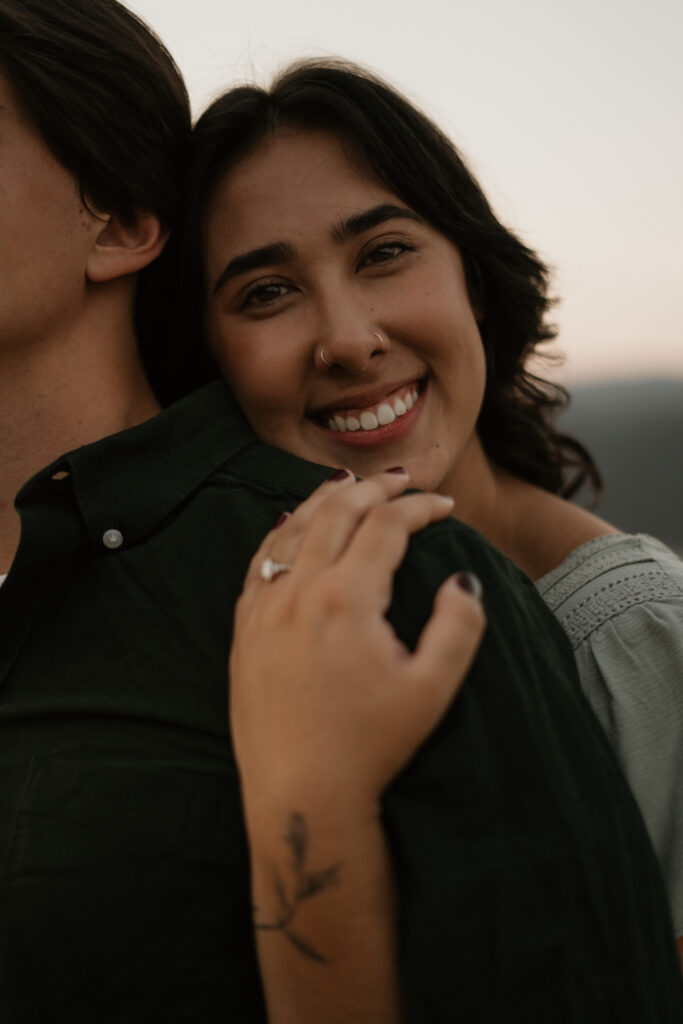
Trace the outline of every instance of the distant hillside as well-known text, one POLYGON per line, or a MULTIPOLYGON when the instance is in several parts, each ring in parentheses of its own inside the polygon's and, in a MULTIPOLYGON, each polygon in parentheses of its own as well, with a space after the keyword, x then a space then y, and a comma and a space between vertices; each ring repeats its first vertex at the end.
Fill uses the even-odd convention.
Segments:
POLYGON ((582 385, 572 389, 572 403, 559 422, 562 428, 582 441, 597 460, 605 481, 605 491, 596 511, 627 532, 645 532, 657 537, 683 555, 683 378, 670 380, 618 381, 582 385))

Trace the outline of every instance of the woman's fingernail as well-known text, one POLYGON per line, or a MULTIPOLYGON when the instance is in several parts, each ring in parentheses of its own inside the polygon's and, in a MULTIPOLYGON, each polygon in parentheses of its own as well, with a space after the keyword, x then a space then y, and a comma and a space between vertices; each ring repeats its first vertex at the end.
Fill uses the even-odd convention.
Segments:
POLYGON ((338 469, 329 477, 329 481, 340 481, 350 476, 350 471, 346 469, 338 469))
POLYGON ((277 528, 281 526, 289 517, 290 513, 285 511, 281 513, 275 523, 273 528, 277 528))
POLYGON ((480 580, 474 573, 463 571, 456 574, 453 578, 455 584, 462 590, 479 600, 481 600, 483 593, 483 588, 480 580))
POLYGON ((401 474, 406 475, 406 471, 403 467, 399 466, 394 466, 384 471, 388 473, 401 474))

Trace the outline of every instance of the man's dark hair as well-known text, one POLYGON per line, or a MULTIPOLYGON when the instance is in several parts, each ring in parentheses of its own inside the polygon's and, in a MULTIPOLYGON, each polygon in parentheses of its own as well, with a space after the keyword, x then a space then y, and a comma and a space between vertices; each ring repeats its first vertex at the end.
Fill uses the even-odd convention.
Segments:
POLYGON ((591 457, 577 441, 555 430, 552 419, 569 402, 566 390, 533 374, 527 364, 539 345, 553 338, 556 330, 549 323, 548 270, 541 260, 497 219, 481 189, 454 146, 430 120, 393 89, 363 69, 338 61, 308 61, 293 65, 280 74, 269 91, 249 86, 234 88, 211 105, 195 126, 183 214, 175 248, 181 286, 194 334, 201 330, 204 288, 200 230, 213 189, 221 177, 266 136, 283 128, 331 130, 361 153, 380 181, 457 246, 463 259, 469 290, 481 318, 480 329, 486 356, 487 384, 477 428, 484 447, 493 462, 526 480, 555 493, 571 496, 585 479, 599 489, 600 477, 591 457))
MULTIPOLYGON (((174 228, 191 129, 190 103, 181 74, 164 45, 142 21, 115 0, 0 0, 0 71, 7 76, 17 102, 58 161, 74 176, 86 208, 130 220, 136 211, 156 214, 165 230, 174 228)), ((179 374, 175 362, 172 372, 167 369, 166 340, 159 329, 156 312, 157 296, 154 270, 149 266, 139 274, 136 301, 136 323, 142 360, 154 390, 163 401, 169 391, 167 377, 179 374)))
POLYGON ((175 214, 191 122, 188 97, 180 73, 166 49, 146 25, 115 0, 0 0, 0 68, 7 76, 22 110, 26 113, 53 154, 76 179, 87 206, 128 219, 136 211, 152 212, 159 217, 164 227, 171 227, 175 214))

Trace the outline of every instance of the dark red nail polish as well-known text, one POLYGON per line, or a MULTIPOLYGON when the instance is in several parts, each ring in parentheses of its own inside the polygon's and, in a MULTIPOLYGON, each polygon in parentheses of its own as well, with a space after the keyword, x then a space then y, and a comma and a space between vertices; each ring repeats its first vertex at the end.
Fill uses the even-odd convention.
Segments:
POLYGON ((340 481, 350 476, 349 470, 345 469, 337 469, 329 478, 330 481, 340 481))
POLYGON ((289 517, 290 513, 286 512, 282 512, 279 516, 275 523, 273 528, 277 528, 281 526, 289 517))
POLYGON ((407 471, 403 467, 399 466, 394 466, 384 471, 388 473, 400 474, 405 475, 407 471))
POLYGON ((454 577, 454 581, 458 587, 480 601, 483 593, 483 588, 480 580, 474 573, 468 572, 459 572, 454 577))

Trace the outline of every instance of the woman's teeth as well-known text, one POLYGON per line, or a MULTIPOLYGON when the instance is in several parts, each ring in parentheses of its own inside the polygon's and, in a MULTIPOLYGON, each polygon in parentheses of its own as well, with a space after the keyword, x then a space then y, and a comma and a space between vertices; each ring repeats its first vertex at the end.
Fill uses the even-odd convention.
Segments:
POLYGON ((359 413, 358 415, 346 415, 340 412, 328 418, 325 423, 328 429, 339 432, 363 430, 370 431, 389 424, 406 413, 416 402, 419 396, 417 386, 414 386, 401 397, 397 397, 390 402, 382 402, 377 406, 359 413))

